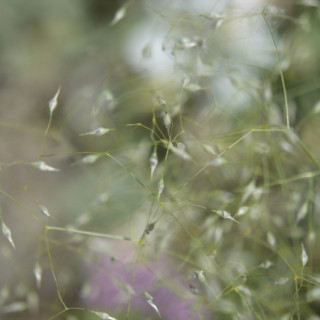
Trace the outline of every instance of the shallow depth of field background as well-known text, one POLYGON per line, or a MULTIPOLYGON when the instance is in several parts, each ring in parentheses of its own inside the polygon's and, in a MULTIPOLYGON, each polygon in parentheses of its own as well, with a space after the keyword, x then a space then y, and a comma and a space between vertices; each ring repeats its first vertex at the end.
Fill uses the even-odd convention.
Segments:
POLYGON ((274 1, 217 1, 108 1, 99 0, 39 1, 4 0, 0 4, 0 212, 2 228, 0 239, 0 319, 9 319, 169 319, 320 319, 320 258, 317 246, 319 242, 320 108, 320 5, 314 0, 274 1), (50 117, 49 102, 59 90, 57 104, 50 117), (109 128, 109 133, 97 134, 97 128, 109 128), (42 160, 52 169, 39 167, 42 160))

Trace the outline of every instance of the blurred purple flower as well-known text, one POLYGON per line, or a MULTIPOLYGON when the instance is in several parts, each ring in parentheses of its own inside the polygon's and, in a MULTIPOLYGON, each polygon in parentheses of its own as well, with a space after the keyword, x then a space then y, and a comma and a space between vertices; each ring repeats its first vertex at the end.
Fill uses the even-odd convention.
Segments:
POLYGON ((152 319, 160 319, 156 311, 148 302, 144 292, 148 292, 153 298, 153 302, 160 312, 162 319, 171 320, 191 320, 210 319, 208 310, 204 310, 203 303, 200 296, 196 295, 190 291, 190 278, 186 271, 175 266, 171 257, 162 254, 158 256, 156 261, 144 262, 128 262, 126 254, 121 254, 125 257, 116 259, 109 255, 101 254, 98 260, 98 264, 91 264, 88 268, 86 278, 86 283, 88 288, 82 296, 84 302, 89 308, 102 309, 114 315, 126 314, 129 303, 133 314, 139 316, 152 317, 152 319))

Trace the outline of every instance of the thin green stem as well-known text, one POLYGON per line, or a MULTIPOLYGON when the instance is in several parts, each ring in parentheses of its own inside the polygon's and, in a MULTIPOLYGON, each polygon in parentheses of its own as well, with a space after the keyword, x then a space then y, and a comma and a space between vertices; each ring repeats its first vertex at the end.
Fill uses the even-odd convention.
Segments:
POLYGON ((105 238, 116 240, 128 241, 135 242, 139 242, 134 240, 133 240, 126 236, 120 236, 102 233, 93 232, 80 230, 75 229, 71 228, 65 228, 53 226, 46 226, 46 230, 51 230, 64 232, 68 233, 77 234, 88 236, 96 237, 105 238))
POLYGON ((56 286, 57 292, 59 299, 65 310, 67 310, 68 309, 62 297, 59 287, 56 275, 53 264, 53 261, 50 248, 48 237, 48 227, 45 227, 45 239, 47 250, 49 261, 50 267, 54 281, 56 286))
POLYGON ((290 129, 290 123, 289 114, 288 101, 286 88, 285 81, 283 73, 279 56, 279 52, 275 39, 274 35, 272 31, 269 23, 267 19, 266 14, 267 13, 263 12, 261 14, 264 20, 271 37, 274 45, 275 51, 275 53, 279 69, 280 76, 283 90, 284 99, 285 109, 286 123, 287 129, 290 129))

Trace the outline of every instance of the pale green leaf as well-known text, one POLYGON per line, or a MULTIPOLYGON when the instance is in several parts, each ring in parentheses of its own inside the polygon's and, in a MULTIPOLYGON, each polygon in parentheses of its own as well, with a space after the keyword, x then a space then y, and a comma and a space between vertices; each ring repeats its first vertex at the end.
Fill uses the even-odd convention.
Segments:
POLYGON ((236 216, 241 216, 247 214, 249 211, 249 207, 245 206, 243 206, 239 208, 237 212, 236 216))
POLYGON ((259 267, 264 269, 268 269, 273 266, 273 263, 269 260, 267 260, 265 261, 259 265, 259 267))
POLYGON ((222 15, 212 12, 208 12, 200 14, 200 16, 204 17, 211 20, 221 20, 225 19, 224 15, 222 15))
POLYGON ((10 304, 2 307, 2 312, 5 313, 13 313, 25 311, 28 307, 27 303, 25 302, 14 302, 10 304))
POLYGON ((172 119, 169 113, 170 112, 165 111, 163 114, 163 118, 164 124, 167 129, 168 131, 172 122, 172 119))
POLYGON ((169 150, 170 150, 174 153, 179 157, 185 160, 191 160, 191 156, 185 151, 184 145, 180 143, 178 146, 179 147, 176 147, 172 144, 169 145, 169 150))
POLYGON ((304 267, 307 263, 309 258, 308 257, 307 253, 303 244, 302 242, 301 244, 301 250, 302 248, 301 256, 302 264, 304 267))
POLYGON ((216 148, 209 145, 203 144, 202 146, 206 152, 207 152, 213 155, 217 155, 219 153, 217 149, 216 151, 216 148))
POLYGON ((86 164, 92 164, 96 162, 101 156, 101 154, 90 154, 92 155, 88 155, 82 158, 81 163, 86 164))
POLYGON ((149 160, 150 165, 151 169, 151 180, 153 177, 153 175, 156 168, 158 164, 158 159, 156 151, 154 151, 151 156, 149 160))
POLYGON ((147 302, 156 312, 159 317, 160 319, 161 317, 161 315, 159 311, 157 306, 156 306, 154 302, 154 298, 147 292, 145 290, 144 294, 145 292, 145 296, 147 300, 147 302))
POLYGON ((40 204, 38 204, 38 206, 40 210, 45 216, 50 217, 50 214, 47 208, 44 206, 40 204))
POLYGON ((42 275, 42 269, 41 265, 37 262, 36 263, 33 271, 36 281, 37 286, 39 289, 41 285, 42 275))
POLYGON ((224 210, 210 210, 213 212, 217 214, 224 219, 232 220, 233 221, 240 224, 240 222, 234 219, 230 213, 224 210))
POLYGON ((309 301, 313 301, 317 300, 320 301, 320 287, 316 287, 308 291, 307 296, 307 300, 309 301))
POLYGON ((252 179, 249 184, 244 188, 244 192, 241 199, 241 203, 242 203, 246 202, 249 198, 254 193, 256 188, 255 183, 254 179, 253 181, 252 179))
POLYGON ((217 166, 215 167, 220 166, 224 164, 228 162, 227 161, 225 158, 221 157, 218 157, 208 163, 208 165, 217 166))
POLYGON ((206 282, 206 278, 204 274, 204 271, 202 270, 196 270, 191 273, 191 277, 198 280, 200 282, 205 284, 206 282))
POLYGON ((127 12, 127 4, 124 5, 116 11, 116 12, 113 19, 110 24, 110 26, 114 26, 115 25, 125 17, 127 12))
POLYGON ((60 93, 61 87, 59 87, 56 93, 53 98, 48 102, 49 106, 50 116, 52 115, 56 107, 58 102, 58 98, 60 93))
POLYGON ((90 294, 92 291, 92 285, 90 283, 86 282, 82 285, 80 292, 80 294, 81 298, 85 298, 90 296, 90 294))
POLYGON ((173 54, 176 50, 180 50, 191 49, 197 47, 201 47, 201 46, 203 43, 203 39, 196 38, 192 39, 191 39, 187 37, 183 37, 181 38, 176 40, 175 43, 173 51, 173 54))
POLYGON ((100 194, 99 194, 95 201, 95 204, 100 205, 106 203, 109 199, 109 194, 107 193, 102 193, 100 194))
POLYGON ((81 134, 80 135, 80 136, 93 135, 100 136, 104 135, 113 130, 116 130, 114 129, 100 127, 90 132, 85 133, 81 134))
POLYGON ((109 315, 108 313, 104 312, 98 312, 92 311, 93 313, 99 317, 104 320, 117 320, 117 319, 109 315))
POLYGON ((184 88, 186 90, 192 92, 196 92, 202 90, 203 88, 197 84, 193 83, 189 83, 185 85, 184 88))
POLYGON ((165 99, 159 95, 157 93, 153 98, 155 104, 158 106, 162 108, 165 108, 167 104, 165 99))
POLYGON ((3 234, 7 239, 14 249, 15 249, 15 245, 13 240, 12 237, 11 231, 5 223, 1 220, 2 226, 2 232, 3 234))
POLYGON ((248 296, 252 296, 252 294, 249 288, 245 286, 241 285, 240 284, 237 288, 240 292, 248 296))
POLYGON ((162 193, 164 189, 164 187, 165 187, 163 178, 162 177, 158 184, 157 189, 158 187, 158 200, 159 200, 162 193))
POLYGON ((314 107, 313 111, 315 114, 320 113, 320 101, 318 101, 314 107))
POLYGON ((52 171, 50 172, 57 171, 61 171, 58 169, 48 165, 43 161, 38 161, 36 162, 32 162, 31 165, 35 167, 41 171, 52 171))
POLYGON ((308 203, 306 200, 306 203, 305 201, 299 210, 297 216, 297 220, 296 218, 297 223, 298 223, 305 218, 308 212, 308 203))
POLYGON ((161 140, 161 141, 166 148, 167 148, 181 158, 185 159, 186 160, 190 160, 192 159, 190 155, 185 151, 185 147, 183 143, 178 143, 178 147, 175 147, 173 144, 166 140, 161 140))
POLYGON ((275 248, 276 246, 276 239, 274 235, 269 231, 267 233, 267 241, 270 245, 271 247, 275 248))
POLYGON ((286 277, 282 277, 282 278, 277 279, 275 282, 276 285, 284 285, 290 280, 286 277))

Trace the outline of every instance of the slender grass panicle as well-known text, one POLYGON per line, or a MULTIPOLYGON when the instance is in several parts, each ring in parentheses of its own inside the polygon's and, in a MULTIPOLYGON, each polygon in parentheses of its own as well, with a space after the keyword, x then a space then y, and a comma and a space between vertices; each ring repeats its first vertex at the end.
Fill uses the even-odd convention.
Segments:
POLYGON ((319 24, 320 6, 317 1, 217 1, 105 1, 61 1, 42 2, 14 0, 0 3, 0 63, 0 186, 0 319, 105 320, 161 319, 166 320, 282 319, 319 319, 320 287, 319 259, 320 161, 320 99, 319 24))

